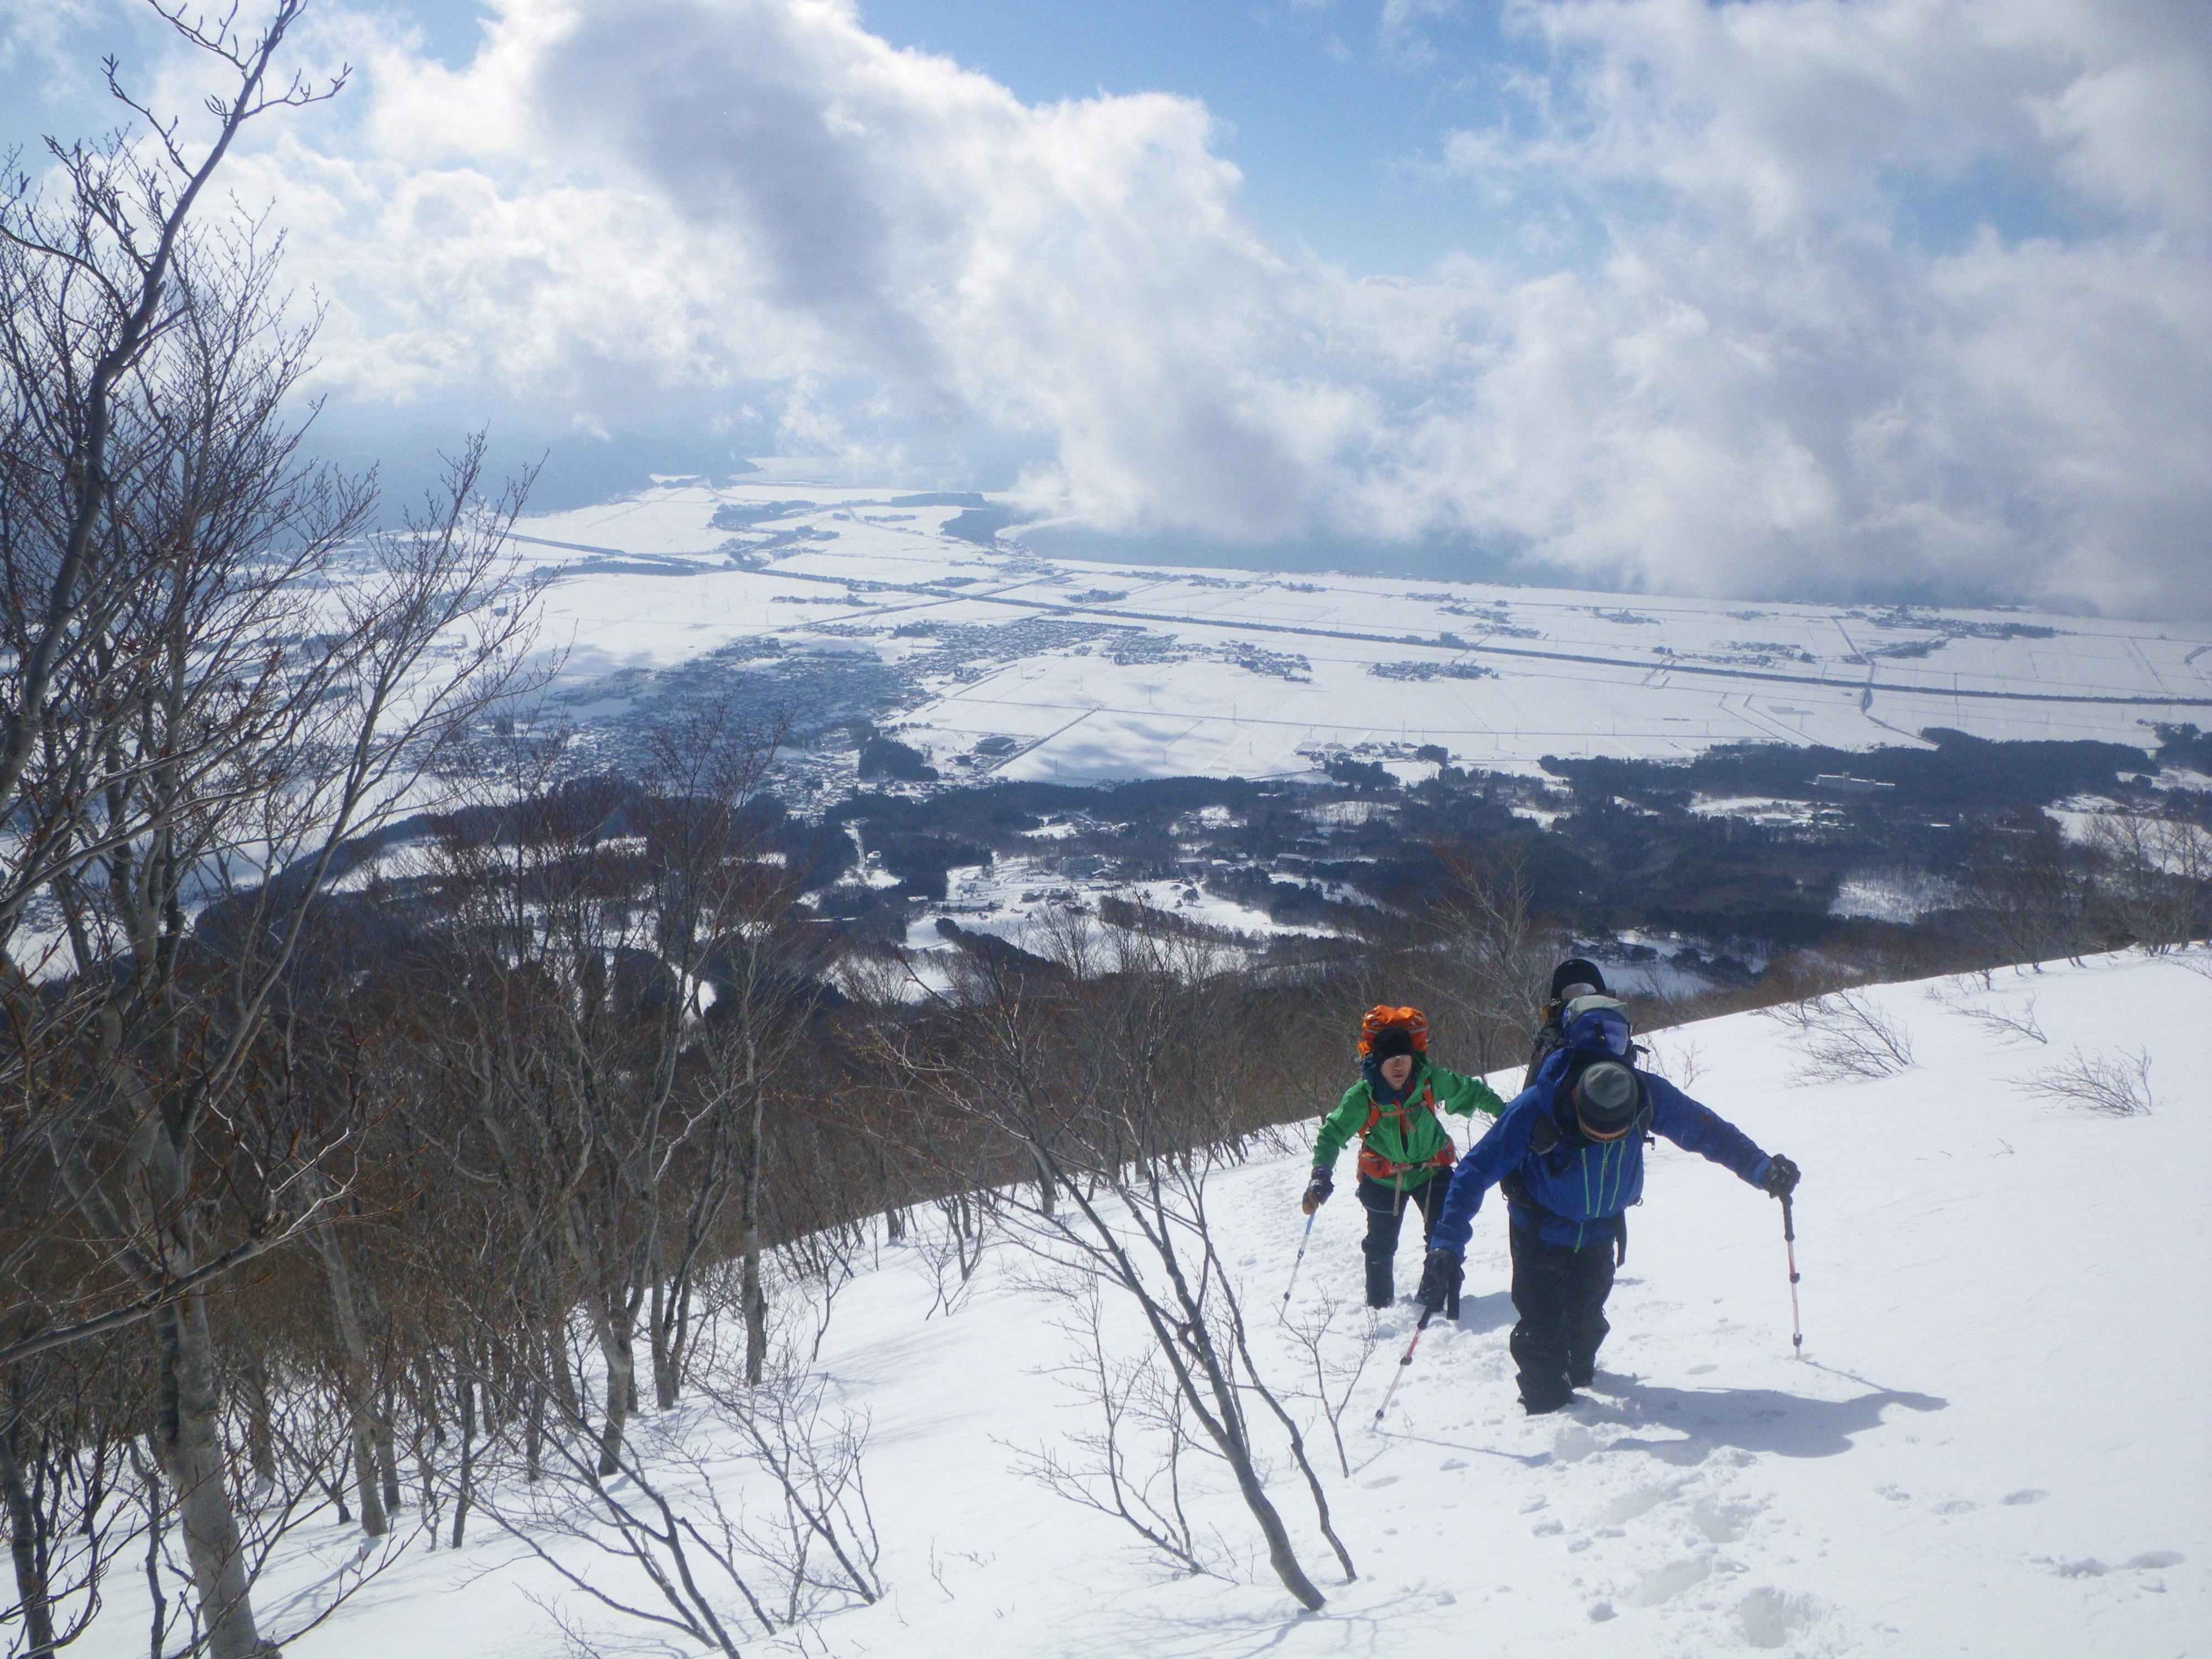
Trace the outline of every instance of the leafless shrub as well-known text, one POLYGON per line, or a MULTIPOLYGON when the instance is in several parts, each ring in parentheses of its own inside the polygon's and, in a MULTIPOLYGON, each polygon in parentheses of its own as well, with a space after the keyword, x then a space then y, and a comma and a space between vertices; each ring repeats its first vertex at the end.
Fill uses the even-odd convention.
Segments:
POLYGON ((1048 957, 976 952, 955 981, 941 1061, 904 1050, 889 1063, 926 1067, 948 1121, 1028 1155, 1035 1178, 997 1188, 998 1215, 1007 1237, 1036 1261, 1089 1276, 1144 1322, 1154 1355, 1204 1442, 1227 1463, 1284 1588, 1310 1610, 1326 1601, 1304 1571, 1261 1468, 1258 1406, 1281 1427, 1315 1500, 1320 1527, 1351 1578, 1352 1559, 1334 1534, 1297 1425, 1254 1364, 1233 1278, 1216 1250, 1206 1212, 1206 1177, 1233 1158, 1253 1078, 1242 1055, 1225 1053, 1218 1036, 1243 990, 1218 947, 1205 940, 1115 928, 1098 937, 1065 916, 1048 957))
POLYGON ((774 1489, 779 1502, 763 1517, 745 1522, 714 1506, 722 1556, 748 1558, 773 1571, 781 1587, 785 1624, 794 1626, 844 1606, 874 1604, 884 1592, 879 1571, 880 1545, 868 1500, 862 1467, 869 1426, 866 1414, 830 1411, 824 1382, 819 1376, 786 1372, 759 1385, 709 1382, 704 1388, 722 1424, 737 1431, 753 1472, 774 1489))
POLYGON ((1807 1083, 1890 1077, 1916 1063, 1908 1030, 1860 992, 1838 991, 1814 999, 1763 1012, 1763 1015, 1792 1031, 1807 1059, 1792 1080, 1807 1083))
POLYGON ((989 1242, 990 1208, 985 1194, 962 1190, 934 1200, 937 1224, 919 1218, 911 1232, 917 1255, 930 1277, 933 1297, 927 1316, 956 1312, 965 1299, 989 1242))
POLYGON ((1126 1358, 1110 1356, 1103 1327, 1103 1297, 1096 1279, 1070 1278, 1049 1286, 1070 1304, 1054 1327, 1069 1340, 1073 1358, 1045 1369, 1079 1396, 1091 1413, 1088 1428, 1062 1437, 1059 1444, 1018 1452, 1012 1469, 1060 1498, 1121 1522, 1164 1560, 1192 1577, 1212 1572, 1229 1552, 1217 1532, 1195 1526, 1184 1501, 1188 1464, 1200 1453, 1181 1393, 1154 1348, 1126 1358))
MULTIPOLYGON (((486 1492, 481 1510, 572 1589, 629 1621, 677 1632, 734 1659, 739 1652, 716 1604, 716 1589, 735 1589, 768 1632, 775 1627, 741 1575, 733 1551, 716 1549, 640 1455, 640 1447, 659 1436, 635 1431, 617 1449, 620 1479, 601 1477, 599 1439, 588 1432, 560 1431, 546 1437, 556 1455, 545 1481, 509 1484, 486 1492), (587 1570, 563 1544, 585 1546, 599 1558, 587 1570), (626 1565, 643 1583, 632 1590, 611 1563, 626 1565)), ((720 1507, 712 1480, 695 1480, 688 1498, 712 1512, 720 1507)), ((672 1454, 666 1461, 681 1467, 685 1459, 672 1454)))
POLYGON ((1365 1337, 1352 1345, 1348 1358, 1329 1340, 1344 1305, 1326 1291, 1295 1320, 1285 1320, 1285 1328, 1306 1358, 1314 1382, 1310 1397, 1322 1411, 1339 1456, 1340 1471, 1347 1479, 1352 1472, 1341 1428, 1341 1419, 1375 1352, 1375 1316, 1368 1313, 1365 1337))
POLYGON ((1702 1044, 1694 1039, 1675 1035, 1662 1037, 1655 1036, 1646 1044, 1646 1068, 1686 1091, 1705 1070, 1705 1054, 1702 1044))
POLYGON ((1930 988, 1927 994, 1932 1001, 1981 1028, 1990 1037, 2002 1041, 2023 1041, 2045 1045, 2049 1040, 2036 1016, 2036 998, 2031 994, 2016 1011, 2003 1005, 1976 1006, 1938 986, 1930 988))
POLYGON ((2107 1115, 2124 1116, 2149 1112, 2154 1102, 2149 1079, 2151 1058, 2147 1048, 2128 1053, 2089 1054, 2076 1047, 2066 1062, 2034 1073, 2023 1085, 2030 1093, 2065 1104, 2079 1106, 2107 1115))

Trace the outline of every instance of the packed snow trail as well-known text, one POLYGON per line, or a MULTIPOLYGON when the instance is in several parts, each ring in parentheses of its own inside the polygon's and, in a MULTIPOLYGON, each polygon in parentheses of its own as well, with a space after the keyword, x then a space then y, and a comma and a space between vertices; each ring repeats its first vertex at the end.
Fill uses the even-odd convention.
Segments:
MULTIPOLYGON (((2212 1654, 2212 1297, 2211 980, 2176 960, 2122 957, 1975 981, 1881 988, 1871 1000, 1906 1028, 1917 1064, 1880 1080, 1793 1083, 1803 1054, 1780 1024, 1742 1015, 1655 1036, 1659 1068, 1806 1172, 1796 1204, 1806 1346, 1795 1360, 1779 1206, 1718 1168, 1661 1144, 1612 1302, 1597 1386, 1565 1414, 1524 1419, 1511 1382, 1504 1213, 1493 1201, 1478 1218, 1460 1319, 1433 1322, 1379 1434, 1370 1425, 1418 1312, 1405 1300, 1379 1320, 1374 1357, 1344 1416, 1351 1479, 1319 1431, 1337 1519, 1362 1577, 1340 1584, 1285 1455, 1273 1488, 1329 1605, 1303 1617, 1273 1579, 1225 1481, 1198 1502, 1232 1551, 1223 1577, 1178 1578, 1145 1559, 1127 1534, 1009 1472, 1019 1451, 1086 1431, 1090 1418, 1046 1369, 1066 1355, 1054 1308, 1000 1248, 954 1313, 934 1316, 918 1251, 892 1249, 839 1300, 822 1360, 846 1400, 872 1414, 868 1480, 891 1592, 881 1605, 829 1618, 806 1651, 884 1659, 1234 1659, 1237 1656, 1702 1656, 1734 1651, 2163 1659, 2212 1654), (2084 1054, 2149 1053, 2154 1109, 2118 1118, 2030 1094, 2027 1083, 2084 1054), (2047 1041, 1999 1040, 1957 1009, 2031 1007, 2047 1041)), ((459 1553, 416 1551, 290 1652, 297 1659, 489 1659, 563 1651, 538 1597, 558 1587, 492 1531, 459 1553)), ((1213 1215, 1255 1325, 1273 1327, 1301 1232, 1305 1158, 1295 1153, 1218 1177, 1213 1215)), ((1291 1313, 1359 1297, 1357 1205, 1322 1209, 1291 1313)), ((263 1591, 274 1608, 350 1550, 354 1534, 323 1520, 263 1591)), ((143 1652, 140 1586, 123 1573, 89 1652, 143 1652)), ((673 1650, 568 1598, 606 1654, 673 1650)), ((1410 1293, 1419 1256, 1409 1228, 1398 1281, 1410 1293)), ((1352 1353, 1365 1321, 1352 1309, 1334 1340, 1352 1353)), ((1338 1094, 1332 1078, 1314 1080, 1316 1115, 1338 1094)), ((796 1650, 751 1633, 747 1656, 796 1650)), ((1297 1380, 1286 1345, 1275 1378, 1297 1380)))

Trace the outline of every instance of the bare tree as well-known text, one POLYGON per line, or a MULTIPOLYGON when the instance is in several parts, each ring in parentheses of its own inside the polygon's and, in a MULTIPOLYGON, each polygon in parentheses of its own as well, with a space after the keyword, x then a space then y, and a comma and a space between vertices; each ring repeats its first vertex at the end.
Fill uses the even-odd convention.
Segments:
POLYGON ((252 224, 209 230, 194 210, 240 129, 264 112, 330 96, 276 67, 305 0, 283 0, 256 32, 155 9, 235 77, 203 141, 131 98, 109 65, 110 88, 144 123, 144 141, 50 148, 54 178, 40 189, 18 173, 0 210, 0 348, 9 444, 0 474, 0 583, 6 586, 5 721, 0 727, 0 982, 12 1038, 0 1061, 12 1124, 1 1143, 10 1195, 35 1194, 68 1261, 0 1314, 0 1360, 19 1360, 145 1322, 157 1357, 149 1436, 174 1505, 209 1652, 227 1659, 263 1653, 222 1433, 222 1372, 204 1296, 216 1279, 296 1235, 346 1182, 349 1134, 309 1144, 270 1086, 297 948, 343 847, 416 791, 457 732, 509 683, 524 611, 489 604, 506 583, 501 544, 520 495, 488 513, 478 498, 479 443, 454 463, 446 495, 400 532, 358 542, 373 499, 367 489, 307 464, 284 410, 305 368, 311 331, 283 323, 274 245, 252 224), (35 898, 46 920, 27 940, 21 926, 35 898))
POLYGON ((1322 1605, 1263 1479, 1252 1401, 1262 1403, 1289 1433, 1294 1455, 1312 1486, 1322 1528, 1350 1574, 1349 1559, 1329 1528, 1325 1504, 1294 1425, 1253 1368, 1233 1281, 1213 1249, 1205 1200, 1207 1174, 1235 1152, 1233 1097, 1243 1078, 1222 1056, 1219 1033, 1229 1024, 1216 1000, 1227 981, 1212 945, 1176 935, 1120 930, 1101 945, 1079 930, 1073 950, 1063 940, 1058 978, 1043 978, 1008 957, 976 959, 958 1050, 1000 1058, 963 1084, 956 1070, 941 1074, 970 1113, 1028 1156, 1038 1182, 1001 1189, 998 1206, 1013 1237, 1042 1259, 1095 1279, 1136 1310, 1176 1391, 1206 1441, 1228 1468, 1282 1584, 1305 1607, 1322 1605), (1015 1054, 1029 1067, 1018 1086, 1007 1086, 1003 1066, 1015 1054))
POLYGON ((2099 866, 2090 902, 2114 940, 2132 943, 2151 952, 2162 952, 2212 935, 2212 830, 2175 814, 2126 812, 2101 814, 2091 826, 2087 844, 2099 866))
POLYGON ((1373 984, 1370 1000, 1396 1003, 1419 998, 1429 1012, 1432 1027, 1446 1033, 1468 1070, 1480 1074, 1524 1059, 1530 1034, 1540 1022, 1543 994, 1550 973, 1554 938, 1535 915, 1532 884, 1518 849, 1509 844, 1481 854, 1449 847, 1434 848, 1446 878, 1423 915, 1410 919, 1416 948, 1393 952, 1378 963, 1390 981, 1373 984))

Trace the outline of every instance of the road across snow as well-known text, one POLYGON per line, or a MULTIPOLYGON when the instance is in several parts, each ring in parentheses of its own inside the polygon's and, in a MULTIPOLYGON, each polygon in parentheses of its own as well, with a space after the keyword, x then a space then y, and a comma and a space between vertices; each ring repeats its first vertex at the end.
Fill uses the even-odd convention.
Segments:
MULTIPOLYGON (((869 1492, 885 1544, 886 1600, 828 1619, 804 1651, 885 1659, 1224 1659, 1262 1656, 1702 1656, 1734 1651, 2161 1659, 2212 1652, 2212 976, 2205 951, 2191 959, 2114 957, 2035 973, 1878 988, 1871 1002, 1905 1029, 1917 1063, 1880 1080, 1802 1082, 1799 1041, 1776 1021, 1741 1015, 1656 1035, 1659 1068, 1806 1171, 1798 1206, 1806 1353, 1793 1360, 1777 1206, 1721 1170, 1662 1145, 1632 1227, 1596 1389, 1566 1415, 1524 1419, 1512 1395, 1503 1212, 1492 1202, 1479 1218, 1459 1325, 1431 1328, 1380 1435, 1366 1427, 1412 1318, 1406 1304, 1386 1313, 1346 1424, 1353 1473, 1328 1484, 1360 1580, 1338 1583, 1286 1458, 1275 1459, 1273 1489, 1329 1605, 1303 1617, 1265 1571, 1232 1492, 1202 1473, 1191 1502, 1231 1545, 1218 1577, 1176 1577, 1146 1559, 1119 1526, 1056 1499, 1012 1471, 1021 1448, 1062 1445, 1091 1422, 1048 1370, 1067 1355, 1055 1310, 1001 1245, 954 1312, 932 1315, 924 1251, 891 1248, 839 1300, 821 1361, 842 1400, 872 1418, 869 1492), (2145 1054, 2156 1101, 2147 1115, 2107 1117, 2031 1091, 2036 1079, 2077 1058, 2145 1054), (1999 1037, 1970 1010, 2005 1012, 2045 1036, 1999 1037)), ((558 1588, 493 1531, 462 1552, 410 1553, 329 1623, 287 1650, 297 1659, 517 1659, 562 1650, 537 1596, 558 1588)), ((1297 1152, 1217 1176, 1210 1202, 1251 1313, 1269 1327, 1296 1248, 1305 1158, 1297 1152)), ((1358 1207, 1343 1196, 1322 1212, 1297 1309, 1358 1297, 1358 1207)), ((351 1547, 351 1534, 320 1521, 264 1583, 268 1603, 301 1594, 351 1547)), ((119 1576, 89 1653, 143 1651, 134 1577, 119 1576)), ((616 1653, 676 1651, 568 1596, 566 1605, 616 1653)), ((1340 1358, 1365 1341, 1363 1315, 1346 1313, 1328 1339, 1340 1358)), ((752 1634, 747 1654, 799 1650, 752 1634)), ((1278 1334, 1278 1381, 1297 1381, 1278 1334)), ((1314 1079, 1316 1111, 1342 1079, 1314 1079)))

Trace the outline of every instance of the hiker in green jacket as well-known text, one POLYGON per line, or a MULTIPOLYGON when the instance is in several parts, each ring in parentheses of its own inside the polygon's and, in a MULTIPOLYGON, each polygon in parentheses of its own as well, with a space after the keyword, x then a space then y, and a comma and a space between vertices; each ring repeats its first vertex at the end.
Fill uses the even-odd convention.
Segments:
MULTIPOLYGON (((1465 1077, 1435 1066, 1428 1060, 1426 1018, 1415 1008, 1378 1006, 1364 1017, 1361 1030, 1362 1074, 1322 1123, 1301 1210, 1310 1216, 1331 1195, 1334 1168, 1343 1146, 1356 1134, 1361 1139, 1357 1191, 1369 1221, 1362 1249, 1366 1265, 1367 1305, 1384 1309, 1395 1300, 1393 1266, 1405 1210, 1409 1200, 1421 1210, 1425 1245, 1438 1213, 1456 1153, 1437 1116, 1440 1109, 1471 1118, 1478 1111, 1495 1119, 1506 1103, 1479 1078, 1465 1077)), ((1456 1317, 1457 1285, 1447 1302, 1447 1316, 1456 1317)))

